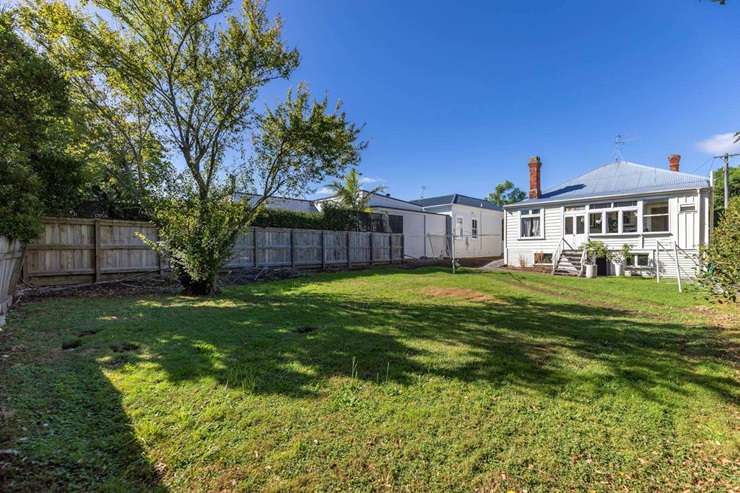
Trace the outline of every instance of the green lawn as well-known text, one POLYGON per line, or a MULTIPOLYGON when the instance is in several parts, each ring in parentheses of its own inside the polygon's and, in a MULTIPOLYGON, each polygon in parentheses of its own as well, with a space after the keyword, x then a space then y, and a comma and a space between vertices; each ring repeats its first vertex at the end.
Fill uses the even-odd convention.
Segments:
POLYGON ((0 491, 294 491, 399 490, 403 491, 726 490, 739 487, 739 433, 736 309, 708 309, 695 293, 677 294, 675 284, 628 278, 575 279, 523 273, 450 273, 439 268, 412 270, 382 270, 332 274, 228 288, 217 298, 201 299, 173 295, 108 298, 60 298, 19 306, 0 335, 1 449, 14 449, 0 454, 0 491), (80 346, 63 352, 62 343, 80 346))

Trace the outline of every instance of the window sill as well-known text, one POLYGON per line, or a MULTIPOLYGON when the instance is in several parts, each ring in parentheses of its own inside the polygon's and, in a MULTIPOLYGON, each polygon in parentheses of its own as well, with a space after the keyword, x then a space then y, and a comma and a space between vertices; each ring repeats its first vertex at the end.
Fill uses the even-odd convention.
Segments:
POLYGON ((546 238, 543 236, 540 236, 536 237, 519 237, 518 240, 526 241, 531 240, 543 240, 546 238))
POLYGON ((625 237, 640 236, 641 233, 637 232, 630 232, 628 233, 591 233, 590 232, 589 237, 625 237))

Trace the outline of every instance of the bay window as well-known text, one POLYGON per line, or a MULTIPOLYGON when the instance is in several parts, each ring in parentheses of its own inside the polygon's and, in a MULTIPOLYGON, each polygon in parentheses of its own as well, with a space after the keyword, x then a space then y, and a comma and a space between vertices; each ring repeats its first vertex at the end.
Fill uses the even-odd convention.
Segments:
POLYGON ((637 224, 637 210, 626 210, 622 212, 622 233, 632 233, 637 232, 638 225, 637 224))
POLYGON ((620 211, 609 211, 606 213, 607 221, 607 233, 619 233, 619 215, 620 211))
POLYGON ((637 212, 637 201, 620 201, 616 202, 610 202, 593 204, 589 206, 589 233, 594 235, 607 234, 616 234, 635 233, 638 231, 637 212))
POLYGON ((520 211, 520 237, 525 238, 537 238, 542 236, 542 226, 541 209, 529 209, 520 211))

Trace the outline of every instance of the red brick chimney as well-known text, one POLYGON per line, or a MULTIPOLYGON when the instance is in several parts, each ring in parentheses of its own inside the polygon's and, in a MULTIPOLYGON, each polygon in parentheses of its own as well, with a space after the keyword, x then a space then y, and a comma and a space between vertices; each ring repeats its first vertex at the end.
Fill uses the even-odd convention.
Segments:
POLYGON ((673 154, 668 156, 669 164, 669 168, 670 170, 675 172, 679 172, 680 162, 681 156, 678 154, 673 154))
POLYGON ((530 158, 528 165, 529 169, 530 183, 529 198, 533 199, 540 198, 541 194, 541 176, 540 169, 542 164, 539 156, 534 156, 530 158))

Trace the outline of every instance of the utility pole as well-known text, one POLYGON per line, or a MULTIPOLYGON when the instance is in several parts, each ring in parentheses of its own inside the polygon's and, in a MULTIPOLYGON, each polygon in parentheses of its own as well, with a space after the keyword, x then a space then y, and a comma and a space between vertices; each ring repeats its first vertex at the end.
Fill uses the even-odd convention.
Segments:
POLYGON ((724 163, 723 172, 723 188, 724 210, 727 210, 729 201, 729 162, 730 158, 740 156, 740 153, 728 154, 730 153, 726 153, 721 156, 713 156, 716 158, 723 159, 724 163))

